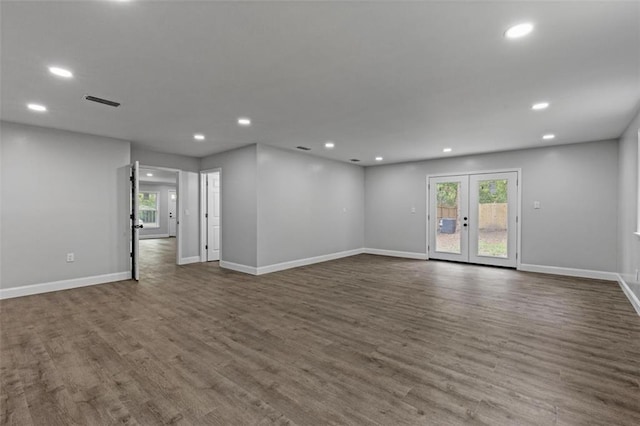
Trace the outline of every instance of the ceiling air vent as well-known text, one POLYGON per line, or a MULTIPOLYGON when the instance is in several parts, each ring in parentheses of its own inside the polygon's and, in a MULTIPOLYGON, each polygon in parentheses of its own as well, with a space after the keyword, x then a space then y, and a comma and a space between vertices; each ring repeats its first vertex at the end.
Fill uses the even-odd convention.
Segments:
POLYGON ((86 95, 85 98, 86 100, 103 104, 114 107, 116 107, 120 106, 120 103, 96 97, 90 95, 86 95))
POLYGON ((350 159, 351 162, 360 162, 360 160, 358 159, 350 159))
POLYGON ((305 151, 310 151, 311 149, 312 148, 302 146, 298 146, 295 148, 305 151))

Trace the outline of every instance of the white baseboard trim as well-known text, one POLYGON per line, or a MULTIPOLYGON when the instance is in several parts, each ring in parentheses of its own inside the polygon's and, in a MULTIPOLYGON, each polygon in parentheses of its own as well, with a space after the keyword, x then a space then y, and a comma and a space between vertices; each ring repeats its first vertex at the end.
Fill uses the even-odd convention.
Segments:
POLYGON ((621 288, 627 297, 631 304, 640 316, 640 301, 636 295, 629 287, 627 283, 624 279, 621 274, 617 274, 617 280, 621 288))
POLYGON ((259 267, 257 269, 257 275, 261 275, 284 270, 328 261, 360 254, 363 254, 363 248, 355 249, 307 258, 300 259, 259 267))
POLYGON ((198 256, 194 256, 185 258, 181 258, 178 264, 180 265, 184 265, 194 263, 198 263, 202 260, 201 259, 199 255, 198 256))
POLYGON ((365 248, 363 252, 367 254, 396 257, 413 259, 422 260, 427 260, 428 258, 426 253, 409 252, 389 250, 369 248, 365 248))
POLYGON ((75 288, 95 285, 131 279, 131 271, 122 272, 64 280, 30 285, 4 289, 0 289, 0 299, 6 299, 32 295, 75 288))
POLYGON ((597 279, 612 281, 617 281, 617 274, 613 272, 579 269, 561 267, 527 264, 521 264, 517 269, 521 271, 541 273, 566 276, 597 279))
POLYGON ((218 265, 222 268, 229 269, 235 271, 253 275, 257 275, 257 268, 251 266, 220 260, 218 265))
POLYGON ((168 238, 171 236, 168 234, 149 234, 145 235, 139 235, 139 239, 151 239, 164 238, 168 238))

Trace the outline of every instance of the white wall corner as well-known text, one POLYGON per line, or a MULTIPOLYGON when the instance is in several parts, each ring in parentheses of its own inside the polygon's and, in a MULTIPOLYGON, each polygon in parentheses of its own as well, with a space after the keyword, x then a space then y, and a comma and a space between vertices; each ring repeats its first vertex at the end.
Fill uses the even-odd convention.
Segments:
POLYGON ((198 256, 194 256, 183 258, 181 258, 178 264, 180 265, 184 265, 193 263, 197 263, 201 262, 201 258, 198 254, 198 256))
POLYGON ((25 296, 83 287, 131 279, 131 271, 122 272, 64 280, 30 285, 4 289, 0 289, 0 299, 6 299, 25 296))
POLYGON ((579 269, 561 267, 527 264, 522 264, 517 268, 519 271, 540 273, 575 277, 596 279, 612 281, 617 281, 617 274, 614 272, 610 272, 593 270, 579 269))
POLYGON ((385 256, 405 258, 411 259, 422 260, 427 260, 428 258, 427 253, 410 252, 389 250, 370 248, 365 248, 363 252, 366 254, 369 254, 385 256))
POLYGON ((218 265, 223 268, 252 275, 258 275, 256 267, 241 264, 220 260, 218 265))
POLYGON ((359 249, 355 249, 307 258, 284 262, 260 267, 257 268, 257 275, 261 275, 284 270, 328 261, 356 255, 362 254, 364 249, 360 248, 359 249))
POLYGON ((631 289, 621 274, 617 274, 617 280, 621 288, 632 305, 638 314, 640 316, 640 299, 636 295, 631 289))

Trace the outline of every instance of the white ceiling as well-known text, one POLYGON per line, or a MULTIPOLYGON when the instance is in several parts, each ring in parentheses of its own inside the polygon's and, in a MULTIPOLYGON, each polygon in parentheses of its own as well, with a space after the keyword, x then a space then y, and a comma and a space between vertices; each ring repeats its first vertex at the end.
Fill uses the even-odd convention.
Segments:
POLYGON ((166 170, 153 168, 142 168, 142 166, 139 170, 139 181, 145 183, 163 183, 176 184, 177 180, 177 173, 173 171, 166 170), (149 173, 153 176, 148 176, 149 173))
POLYGON ((533 2, 167 2, 105 0, 80 2, 1 2, 1 119, 120 138, 149 149, 198 157, 257 142, 293 149, 299 145, 311 147, 313 154, 344 161, 355 157, 370 165, 376 155, 384 156, 384 163, 566 143, 619 138, 640 105, 640 2, 597 1, 533 2), (534 22, 535 32, 522 40, 507 40, 502 36, 507 26, 524 21, 534 22), (46 67, 57 64, 72 69, 76 77, 68 81, 50 75, 46 67), (84 101, 85 93, 123 103, 118 109, 84 101), (27 101, 45 103, 50 111, 38 114, 26 109, 27 101), (532 102, 548 100, 551 108, 538 112, 530 111, 532 102), (236 118, 248 115, 254 122, 250 128, 237 127, 236 118), (197 132, 205 133, 207 141, 196 143, 191 136, 197 132), (558 135, 554 142, 540 141, 547 131, 558 135), (336 148, 330 151, 322 147, 326 140, 336 141, 336 148), (442 154, 443 147, 453 147, 453 154, 442 154))

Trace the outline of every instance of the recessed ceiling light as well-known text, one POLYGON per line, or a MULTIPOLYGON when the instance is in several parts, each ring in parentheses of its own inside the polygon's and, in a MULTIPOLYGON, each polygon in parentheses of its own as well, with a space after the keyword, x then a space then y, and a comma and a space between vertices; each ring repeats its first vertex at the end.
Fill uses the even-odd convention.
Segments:
POLYGON ((251 125, 251 121, 250 118, 243 117, 239 117, 237 121, 238 125, 243 126, 249 126, 251 125))
POLYGON ((42 112, 46 112, 47 110, 46 106, 38 104, 31 103, 27 105, 28 108, 34 111, 42 112))
POLYGON ((205 140, 205 135, 201 134, 194 134, 194 136, 193 136, 195 140, 199 140, 200 141, 205 140))
POLYGON ((555 138, 555 135, 553 134, 546 134, 541 137, 545 140, 551 140, 555 138))
POLYGON ((534 27, 532 23, 522 23, 513 26, 507 29, 504 34, 505 37, 511 39, 515 39, 523 37, 531 33, 534 27))
POLYGON ((538 102, 540 103, 533 104, 531 108, 533 110, 543 110, 549 107, 549 103, 547 102, 538 102))
POLYGON ((383 159, 383 157, 382 156, 379 156, 375 157, 375 160, 378 161, 382 161, 383 159))
POLYGON ((445 148, 444 147, 443 152, 448 153, 448 152, 452 152, 452 148, 445 148))
POLYGON ((74 74, 70 71, 66 69, 60 67, 50 66, 49 69, 50 73, 54 74, 54 75, 65 78, 72 78, 74 74))
POLYGON ((326 149, 331 149, 335 147, 335 143, 330 141, 327 141, 324 145, 326 149))
POLYGON ((146 173, 146 176, 151 177, 154 175, 151 173, 146 173))

